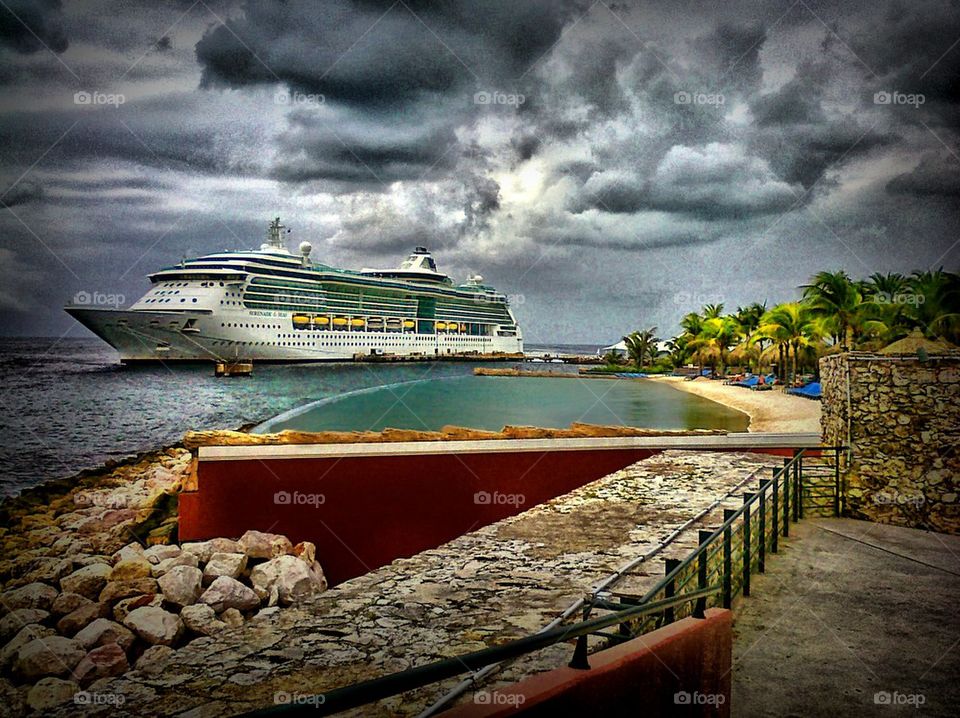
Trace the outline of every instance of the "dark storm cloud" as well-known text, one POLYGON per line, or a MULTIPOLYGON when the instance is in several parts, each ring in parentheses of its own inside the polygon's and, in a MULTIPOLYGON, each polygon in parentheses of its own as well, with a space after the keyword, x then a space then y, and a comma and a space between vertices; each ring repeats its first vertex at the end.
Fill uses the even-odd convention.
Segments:
POLYGON ((19 205, 37 201, 43 198, 45 193, 43 188, 39 183, 29 180, 23 180, 4 190, 2 195, 0 195, 0 202, 7 207, 13 207, 19 205))
POLYGON ((62 8, 60 0, 6 0, 0 7, 0 45, 22 54, 30 54, 45 49, 58 53, 64 52, 68 46, 68 39, 63 26, 62 8))
POLYGON ((451 3, 437 3, 427 0, 406 2, 334 0, 322 3, 294 0, 286 3, 244 3, 243 15, 211 30, 196 46, 197 58, 203 68, 203 85, 241 87, 253 84, 281 82, 305 92, 323 94, 336 101, 364 106, 392 104, 481 82, 511 79, 522 73, 555 42, 568 17, 578 3, 535 0, 519 3, 503 0, 451 3))
POLYGON ((916 168, 909 172, 899 175, 891 180, 886 186, 887 191, 894 194, 918 197, 960 197, 960 164, 952 157, 939 154, 925 156, 916 168))

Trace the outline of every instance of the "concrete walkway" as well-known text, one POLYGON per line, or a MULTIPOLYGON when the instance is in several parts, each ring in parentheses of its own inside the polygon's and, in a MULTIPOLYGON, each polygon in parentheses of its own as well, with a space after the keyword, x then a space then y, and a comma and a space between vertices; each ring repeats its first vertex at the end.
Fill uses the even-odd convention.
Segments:
POLYGON ((791 525, 791 538, 778 555, 767 558, 767 574, 754 576, 751 598, 741 599, 735 625, 732 713, 735 717, 777 716, 960 716, 960 537, 844 519, 813 519, 791 525))

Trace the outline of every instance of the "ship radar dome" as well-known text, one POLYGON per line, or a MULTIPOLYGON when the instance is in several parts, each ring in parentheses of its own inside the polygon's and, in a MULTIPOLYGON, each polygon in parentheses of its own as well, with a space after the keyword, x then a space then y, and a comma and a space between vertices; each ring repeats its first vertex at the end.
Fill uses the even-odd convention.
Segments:
POLYGON ((299 250, 302 255, 307 256, 312 252, 312 246, 309 242, 305 241, 300 243, 299 250))

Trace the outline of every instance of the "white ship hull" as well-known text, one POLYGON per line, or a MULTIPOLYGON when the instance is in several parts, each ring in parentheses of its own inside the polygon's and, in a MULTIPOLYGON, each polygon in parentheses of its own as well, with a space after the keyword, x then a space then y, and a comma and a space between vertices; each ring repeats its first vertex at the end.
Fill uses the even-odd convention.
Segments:
POLYGON ((290 329, 291 313, 275 312, 276 316, 264 317, 265 312, 249 313, 233 312, 226 327, 222 316, 174 312, 103 309, 69 305, 65 310, 72 316, 119 352, 123 363, 170 361, 204 361, 246 359, 265 362, 348 361, 359 355, 380 355, 438 357, 523 353, 523 342, 519 337, 473 336, 441 333, 425 334, 409 332, 317 330, 296 331, 290 329))

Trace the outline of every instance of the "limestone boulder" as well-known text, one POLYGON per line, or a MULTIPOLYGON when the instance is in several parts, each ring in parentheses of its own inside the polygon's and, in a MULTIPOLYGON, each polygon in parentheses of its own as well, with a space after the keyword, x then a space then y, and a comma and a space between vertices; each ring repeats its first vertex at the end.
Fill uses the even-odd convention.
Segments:
POLYGON ((240 578, 247 566, 248 556, 243 553, 227 553, 219 552, 212 555, 203 570, 203 581, 207 586, 220 576, 226 576, 236 579, 240 578))
POLYGON ((212 607, 216 613, 220 613, 229 608, 234 608, 242 612, 260 607, 260 599, 253 589, 228 576, 221 576, 213 581, 200 597, 200 602, 212 607))
POLYGON ((312 565, 316 559, 316 546, 311 542, 305 541, 297 544, 293 547, 293 555, 299 557, 309 565, 312 565))
POLYGON ((62 617, 57 623, 57 629, 59 633, 68 636, 72 636, 95 620, 109 615, 110 611, 110 605, 91 602, 76 609, 72 612, 62 617))
POLYGON ((207 563, 214 553, 244 553, 243 548, 238 542, 231 539, 223 538, 216 538, 207 541, 199 542, 192 542, 184 543, 181 547, 183 551, 197 556, 200 563, 207 563))
POLYGON ((179 607, 188 606, 195 603, 202 593, 203 572, 198 568, 190 566, 178 566, 165 573, 158 581, 160 590, 165 601, 179 607))
POLYGON ((66 592, 76 593, 95 601, 106 584, 112 568, 109 564, 101 563, 91 563, 64 577, 60 581, 61 589, 66 592))
POLYGON ((105 618, 97 618, 74 636, 75 640, 79 642, 84 649, 88 651, 94 648, 112 643, 118 644, 125 650, 129 650, 134 643, 135 637, 130 630, 116 622, 105 618))
POLYGON ((29 707, 38 713, 42 714, 59 706, 72 702, 75 694, 80 690, 79 685, 72 681, 54 677, 45 677, 32 686, 27 694, 26 702, 29 707))
POLYGON ((279 556, 293 553, 293 545, 286 537, 278 534, 267 533, 253 530, 248 530, 239 540, 240 545, 248 557, 256 559, 271 559, 279 556))
POLYGON ((31 624, 37 624, 41 623, 51 615, 48 611, 36 608, 20 608, 12 611, 0 621, 0 645, 4 645, 11 639, 25 626, 31 624))
POLYGON ((158 565, 161 561, 177 557, 183 551, 180 547, 173 545, 156 545, 150 547, 144 551, 144 556, 149 563, 158 565))
POLYGON ((280 605, 289 605, 301 602, 321 592, 326 588, 325 583, 311 568, 306 562, 295 556, 280 556, 255 566, 251 572, 250 578, 255 594, 269 606, 280 605))
POLYGON ((8 641, 0 651, 0 668, 6 668, 15 658, 20 648, 35 640, 55 635, 55 631, 51 628, 38 624, 28 624, 20 629, 13 638, 8 641))
POLYGON ((191 631, 200 635, 208 636, 212 636, 227 628, 227 624, 219 619, 211 606, 202 603, 183 607, 180 615, 186 627, 191 631))
POLYGON ((116 581, 111 581, 106 584, 99 596, 99 601, 103 603, 113 604, 122 599, 138 595, 151 594, 156 594, 159 590, 157 580, 152 578, 139 578, 130 580, 116 581))
POLYGON ((185 629, 182 620, 176 615, 158 607, 144 606, 133 610, 125 617, 124 626, 131 630, 141 638, 152 645, 163 645, 170 646, 174 644, 185 629))
POLYGON ((22 608, 40 609, 49 611, 58 593, 55 589, 45 583, 34 582, 3 593, 0 597, 0 612, 5 613, 22 608))
POLYGON ((123 547, 118 551, 113 554, 112 558, 115 563, 117 563, 128 560, 145 560, 144 549, 138 542, 133 542, 123 547))
POLYGON ((173 568, 180 566, 190 566, 196 568, 200 565, 197 555, 182 551, 179 555, 163 560, 152 566, 152 574, 154 578, 159 578, 173 568))
POLYGON ((150 577, 152 566, 145 558, 133 559, 121 560, 114 565, 108 578, 109 581, 120 581, 131 580, 150 577))
POLYGON ((244 621, 243 615, 237 608, 228 608, 220 614, 220 619, 228 626, 232 628, 237 628, 243 625, 244 621))
POLYGON ((46 676, 62 677, 68 675, 86 654, 79 642, 62 636, 49 636, 31 641, 19 649, 13 664, 13 674, 26 682, 34 682, 46 676))
POLYGON ((113 608, 113 616, 115 621, 122 623, 130 612, 138 608, 146 606, 160 607, 162 604, 162 595, 157 594, 150 594, 140 595, 118 601, 113 608))
POLYGON ((125 652, 121 646, 116 643, 108 643, 108 644, 96 647, 84 656, 75 667, 72 674, 73 679, 82 686, 86 686, 97 680, 121 675, 129 670, 128 660, 125 652))
POLYGON ((51 608, 51 613, 57 616, 64 616, 84 606, 89 605, 95 602, 79 594, 67 592, 57 596, 51 608))

